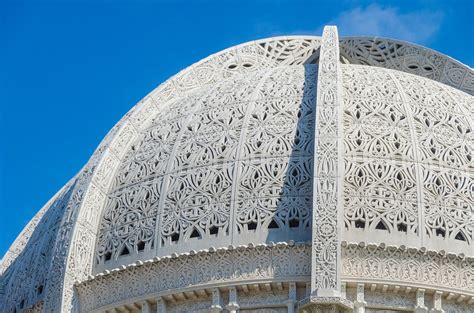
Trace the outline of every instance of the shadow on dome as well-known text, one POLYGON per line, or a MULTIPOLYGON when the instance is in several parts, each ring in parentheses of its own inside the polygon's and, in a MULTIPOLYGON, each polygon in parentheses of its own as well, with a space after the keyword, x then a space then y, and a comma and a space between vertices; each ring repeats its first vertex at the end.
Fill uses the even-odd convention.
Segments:
MULTIPOLYGON (((5 294, 16 295, 12 297, 1 299, 0 304, 4 311, 1 312, 22 312, 27 309, 32 309, 39 308, 47 290, 47 286, 50 282, 50 268, 52 265, 53 253, 57 244, 56 239, 60 240, 62 236, 58 233, 69 200, 76 183, 72 183, 51 203, 29 236, 25 235, 26 243, 21 251, 1 275, 0 286, 0 295, 5 294)), ((60 275, 55 275, 56 279, 60 275)), ((18 243, 20 247, 22 243, 18 243)))
MULTIPOLYGON (((293 123, 293 136, 288 136, 284 146, 289 153, 287 158, 275 155, 268 159, 268 163, 264 165, 268 178, 278 182, 281 178, 281 186, 277 185, 268 190, 269 195, 268 199, 269 205, 260 207, 261 212, 269 212, 268 215, 256 216, 253 220, 247 221, 247 231, 255 230, 258 238, 258 228, 261 228, 260 233, 265 236, 262 241, 266 243, 295 241, 296 242, 309 241, 311 237, 311 227, 313 200, 314 152, 314 146, 316 97, 318 66, 314 64, 306 64, 304 68, 304 77, 303 96, 297 102, 293 115, 295 119, 293 123), (281 167, 284 171, 278 171, 281 167)), ((285 130, 288 125, 279 125, 279 135, 285 137, 285 130)), ((257 238, 249 238, 247 242, 260 242, 257 238)), ((276 146, 281 145, 282 139, 275 139, 276 146)), ((278 114, 273 118, 278 121, 278 114)), ((284 102, 288 99, 277 99, 284 102)))

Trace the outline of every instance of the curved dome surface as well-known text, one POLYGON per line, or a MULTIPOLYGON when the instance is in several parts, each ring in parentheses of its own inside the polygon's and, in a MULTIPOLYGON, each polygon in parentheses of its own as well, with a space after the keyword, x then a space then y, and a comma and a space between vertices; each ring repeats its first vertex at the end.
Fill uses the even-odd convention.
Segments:
MULTIPOLYGON (((474 169, 472 159, 473 145, 471 96, 428 79, 391 70, 355 65, 343 65, 344 114, 344 159, 345 163, 344 186, 344 206, 346 229, 353 230, 375 231, 380 230, 394 234, 393 239, 399 244, 410 243, 425 247, 453 250, 459 247, 459 252, 467 250, 464 245, 458 246, 459 242, 472 244, 474 224, 473 209, 474 169), (416 234, 416 238, 409 237, 416 234)), ((349 231, 347 238, 356 238, 357 234, 349 231)), ((394 242, 384 237, 385 242, 394 242)))
MULTIPOLYGON (((124 264, 138 252, 146 257, 167 255, 207 247, 310 239, 313 183, 314 115, 316 97, 317 65, 298 65, 256 69, 252 74, 241 74, 195 90, 191 94, 175 99, 154 116, 151 123, 130 146, 113 180, 101 224, 97 244, 97 256, 100 263, 122 259, 124 264)), ((381 242, 402 244, 407 242, 420 247, 434 247, 462 252, 466 243, 471 243, 473 235, 473 143, 469 108, 470 96, 428 79, 387 69, 348 64, 342 66, 342 82, 344 105, 344 204, 345 230, 342 235, 348 239, 371 240, 375 233, 381 242)))
POLYGON ((104 260, 115 259, 133 252, 156 250, 155 254, 162 255, 215 246, 253 242, 296 240, 309 240, 312 199, 312 163, 314 128, 314 104, 316 92, 317 67, 313 65, 301 66, 282 66, 270 70, 263 68, 249 75, 239 75, 196 91, 171 103, 154 117, 152 123, 132 145, 123 160, 114 178, 100 228, 97 251, 99 257, 104 256, 104 260))
POLYGON ((473 157, 474 73, 470 68, 433 50, 390 39, 355 37, 338 39, 334 28, 325 28, 323 37, 277 37, 247 43, 216 53, 173 76, 137 104, 109 133, 84 168, 37 214, 1 262, 0 293, 8 295, 0 303, 8 311, 29 309, 35 312, 99 312, 110 311, 175 312, 234 311, 254 312, 309 312, 319 306, 334 307, 333 312, 360 312, 361 306, 368 312, 401 312, 445 309, 468 313, 474 302, 474 175, 473 157), (42 273, 26 277, 31 267, 42 273))

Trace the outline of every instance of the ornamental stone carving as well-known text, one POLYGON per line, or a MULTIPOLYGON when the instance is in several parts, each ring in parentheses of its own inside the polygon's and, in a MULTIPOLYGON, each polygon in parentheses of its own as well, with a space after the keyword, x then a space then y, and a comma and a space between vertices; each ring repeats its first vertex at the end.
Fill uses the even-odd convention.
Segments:
POLYGON ((326 27, 322 37, 301 36, 277 37, 246 43, 212 55, 174 75, 139 102, 114 126, 79 173, 37 213, 2 259, 0 266, 0 312, 221 312, 342 312, 353 306, 355 312, 396 312, 465 313, 474 311, 474 170, 473 161, 474 71, 466 65, 426 48, 390 39, 356 37, 338 38, 336 27, 326 27))
POLYGON ((166 107, 143 133, 120 165, 108 197, 99 232, 97 251, 99 264, 135 253, 161 255, 178 244, 189 244, 204 239, 236 244, 241 236, 252 236, 254 232, 272 233, 276 239, 284 233, 295 233, 294 239, 302 239, 310 226, 310 205, 312 197, 312 155, 316 72, 315 65, 288 67, 281 66, 273 70, 257 71, 251 75, 238 76, 207 88, 201 98, 193 94, 166 107))

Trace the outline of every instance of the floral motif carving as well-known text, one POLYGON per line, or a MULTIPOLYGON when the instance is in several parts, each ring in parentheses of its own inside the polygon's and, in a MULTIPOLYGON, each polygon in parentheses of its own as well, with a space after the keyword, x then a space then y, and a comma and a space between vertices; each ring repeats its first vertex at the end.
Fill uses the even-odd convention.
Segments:
POLYGON ((472 114, 464 104, 472 102, 472 96, 451 89, 436 82, 390 70, 364 66, 343 65, 344 106, 345 150, 345 178, 344 182, 345 220, 348 229, 379 229, 395 232, 416 233, 422 237, 426 235, 432 238, 449 238, 471 243, 473 238, 474 218, 472 211, 474 200, 472 194, 474 169, 472 159, 473 143, 472 114))
POLYGON ((326 26, 323 33, 318 80, 318 85, 316 109, 315 147, 314 176, 314 202, 312 216, 312 243, 313 247, 312 256, 311 290, 314 295, 319 295, 319 291, 339 291, 340 280, 338 267, 340 262, 339 227, 341 223, 339 211, 343 209, 341 201, 342 147, 342 102, 340 89, 341 75, 337 28, 326 26))
POLYGON ((414 74, 450 85, 472 95, 474 94, 474 73, 469 67, 451 59, 448 57, 427 48, 390 39, 363 37, 347 37, 340 40, 341 53, 350 63, 383 67, 414 74))
POLYGON ((164 108, 132 145, 132 149, 124 158, 115 177, 101 222, 97 252, 98 261, 102 262, 142 250, 158 249, 158 255, 160 247, 197 238, 205 238, 250 232, 256 228, 288 230, 309 228, 312 185, 312 162, 314 111, 312 104, 315 100, 316 66, 296 67, 279 67, 274 70, 256 71, 250 76, 236 76, 201 91, 199 98, 193 94, 164 108), (236 219, 236 225, 230 224, 230 215, 236 219))
POLYGON ((402 247, 387 247, 374 245, 362 246, 355 244, 348 244, 342 251, 342 279, 363 281, 373 279, 395 283, 408 283, 435 286, 452 290, 459 290, 470 291, 474 290, 474 259, 461 256, 448 255, 448 256, 432 251, 428 251, 402 247))
MULTIPOLYGON (((222 283, 240 281, 276 280, 290 278, 298 280, 305 279, 310 275, 309 261, 311 252, 309 245, 299 244, 290 246, 281 244, 274 246, 239 247, 231 249, 222 248, 214 252, 201 251, 191 254, 184 254, 174 258, 167 257, 154 262, 145 262, 118 272, 111 272, 105 275, 100 275, 77 286, 81 300, 81 311, 86 312, 123 300, 148 294, 181 290, 186 287, 199 286, 215 283, 222 283), (109 288, 112 283, 117 288, 109 288)), ((243 298, 244 303, 251 301, 243 298)))
MULTIPOLYGON (((319 237, 314 242, 315 254, 323 261, 311 266, 311 247, 263 246, 202 251, 127 267, 82 283, 89 307, 186 286, 232 284, 246 280, 307 280, 315 268, 319 286, 336 289, 339 244, 334 235, 342 225, 334 224, 339 203, 345 206, 344 220, 349 232, 362 227, 358 235, 373 234, 370 230, 383 228, 389 232, 405 232, 423 244, 443 244, 470 248, 474 237, 473 198, 473 113, 474 75, 472 69, 431 50, 390 40, 345 38, 340 41, 344 62, 372 65, 339 65, 337 35, 326 35, 325 49, 319 54, 321 40, 317 37, 281 37, 247 43, 213 55, 175 75, 142 100, 109 132, 87 164, 71 182, 41 210, 15 242, 0 265, 0 310, 38 312, 68 312, 82 301, 74 292, 73 283, 96 271, 139 258, 184 251, 189 240, 205 245, 226 246, 231 243, 283 241, 308 238, 308 228, 312 222, 319 237), (316 212, 314 220, 310 220, 314 187, 319 191, 314 201, 325 210, 316 212), (333 193, 344 192, 344 201, 337 203, 333 193), (320 79, 320 91, 316 107, 316 81, 320 79), (335 174, 345 167, 344 182, 335 174), (340 66, 344 76, 334 76, 340 66), (313 172, 319 183, 313 185, 313 172)), ((415 286, 437 285, 444 290, 467 294, 474 289, 472 258, 414 249, 350 246, 343 248, 342 280, 360 280, 364 277, 383 282, 408 282, 415 286)), ((465 304, 443 303, 448 312, 467 310, 465 304)), ((187 310, 202 310, 208 304, 204 302, 187 310)), ((377 301, 391 301, 381 294, 377 301)))

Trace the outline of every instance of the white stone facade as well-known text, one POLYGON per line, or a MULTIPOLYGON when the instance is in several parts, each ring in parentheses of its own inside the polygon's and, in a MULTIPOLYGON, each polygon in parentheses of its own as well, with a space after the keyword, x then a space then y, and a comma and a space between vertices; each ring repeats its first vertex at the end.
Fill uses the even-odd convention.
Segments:
POLYGON ((5 255, 0 266, 0 312, 208 312, 431 312, 474 312, 474 127, 474 70, 430 49, 389 39, 369 38, 338 38, 336 27, 326 27, 322 37, 277 37, 239 45, 210 56, 175 75, 139 102, 108 134, 84 168, 35 216, 5 255))

